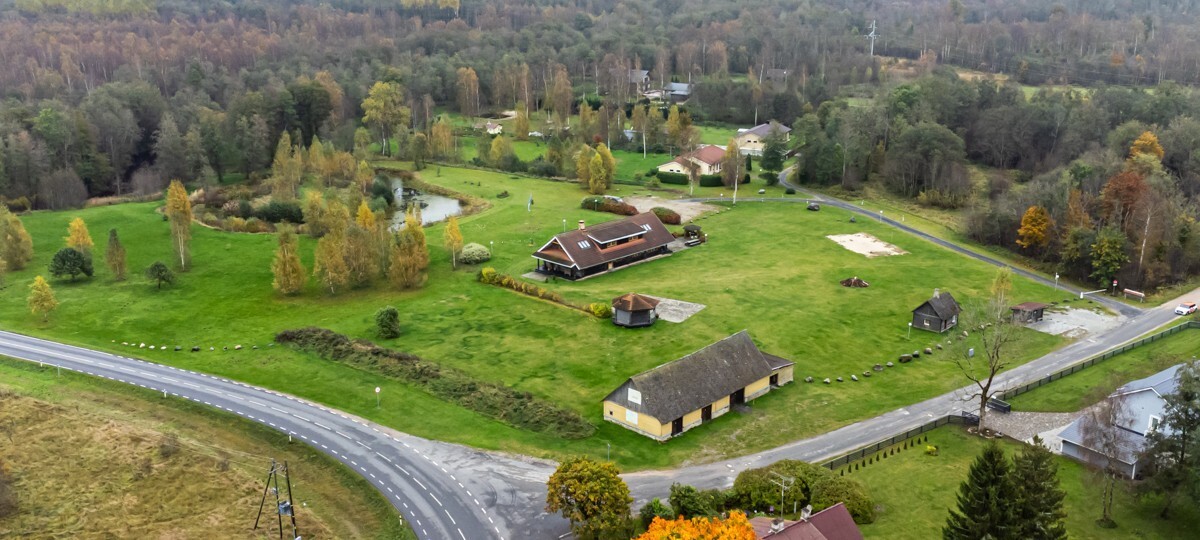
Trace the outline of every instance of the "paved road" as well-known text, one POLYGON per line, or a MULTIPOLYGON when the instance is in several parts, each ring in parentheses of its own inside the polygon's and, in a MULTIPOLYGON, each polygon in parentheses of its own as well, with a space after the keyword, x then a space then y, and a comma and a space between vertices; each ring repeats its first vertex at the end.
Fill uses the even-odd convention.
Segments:
POLYGON ((230 380, 106 353, 0 331, 0 355, 45 364, 163 392, 167 399, 185 399, 217 408, 276 429, 342 462, 368 480, 393 504, 421 539, 442 540, 496 538, 555 538, 568 527, 560 517, 543 515, 545 483, 553 469, 553 463, 500 456, 456 445, 431 441, 395 431, 304 400, 230 380))

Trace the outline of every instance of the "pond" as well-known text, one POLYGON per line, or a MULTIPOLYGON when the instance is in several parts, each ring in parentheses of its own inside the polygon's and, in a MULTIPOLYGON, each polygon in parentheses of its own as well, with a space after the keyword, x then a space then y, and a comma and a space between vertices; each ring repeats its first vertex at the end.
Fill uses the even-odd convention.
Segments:
POLYGON ((423 193, 411 188, 404 188, 401 178, 391 178, 395 201, 396 211, 392 220, 392 230, 398 230, 403 227, 405 218, 405 211, 410 204, 417 204, 420 209, 422 224, 425 225, 444 220, 451 216, 461 215, 462 211, 460 203, 457 199, 435 194, 423 193))

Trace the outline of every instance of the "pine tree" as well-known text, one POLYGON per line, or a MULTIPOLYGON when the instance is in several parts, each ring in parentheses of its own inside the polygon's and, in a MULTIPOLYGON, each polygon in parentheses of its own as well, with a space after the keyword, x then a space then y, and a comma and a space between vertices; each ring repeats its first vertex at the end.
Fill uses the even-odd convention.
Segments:
POLYGON ((126 252, 118 237, 117 229, 114 228, 109 230, 109 237, 108 244, 105 255, 106 263, 113 275, 115 280, 122 281, 126 279, 127 268, 126 263, 126 252))
POLYGON ((329 289, 331 294, 335 294, 348 283, 350 279, 349 270, 346 265, 344 257, 345 245, 345 236, 341 234, 326 234, 317 242, 313 273, 322 286, 329 289))
POLYGON ((273 284, 274 289, 283 295, 292 295, 301 292, 307 280, 306 273, 298 254, 298 240, 290 228, 281 227, 278 234, 278 248, 271 266, 274 277, 273 284))
POLYGON ((1067 538, 1064 521, 1066 514, 1063 505, 1065 493, 1059 486, 1057 467, 1054 456, 1043 444, 1040 438, 1035 436, 1031 445, 1014 458, 1014 470, 1012 479, 1016 492, 1015 512, 1016 526, 1013 537, 1030 540, 1063 540, 1067 538))
POLYGON ((74 249, 84 255, 90 257, 94 244, 86 225, 82 218, 76 217, 69 223, 68 230, 68 235, 65 239, 67 247, 74 249))
POLYGON ((450 216, 446 224, 444 231, 444 246, 450 254, 452 259, 452 267, 456 268, 456 262, 458 253, 462 250, 463 240, 458 221, 456 216, 450 216))
POLYGON ((19 218, 13 214, 4 206, 0 205, 0 250, 0 258, 5 259, 8 270, 21 270, 32 260, 33 254, 32 240, 19 218))
POLYGON ((943 539, 950 540, 1012 539, 1017 526, 1013 510, 1016 493, 1009 476, 1010 466, 1000 447, 993 441, 980 454, 970 468, 967 480, 961 484, 957 498, 957 510, 952 510, 943 531, 943 539))
POLYGON ((30 287, 31 292, 28 298, 28 306, 32 314, 41 317, 43 322, 47 320, 49 315, 59 304, 52 290, 50 285, 42 276, 38 275, 33 282, 30 287))
POLYGON ((179 180, 172 180, 167 192, 166 214, 170 223, 172 240, 175 253, 178 257, 180 269, 185 272, 190 264, 190 227, 193 219, 191 205, 187 192, 179 180))

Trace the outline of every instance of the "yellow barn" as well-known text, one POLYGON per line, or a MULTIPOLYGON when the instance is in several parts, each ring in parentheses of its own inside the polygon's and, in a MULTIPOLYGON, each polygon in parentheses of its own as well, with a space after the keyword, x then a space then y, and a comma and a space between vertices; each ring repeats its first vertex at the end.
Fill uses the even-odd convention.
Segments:
POLYGON ((759 351, 745 330, 688 355, 632 377, 606 397, 603 403, 604 419, 660 441, 664 441, 724 414, 733 406, 743 404, 793 380, 793 362, 759 351))

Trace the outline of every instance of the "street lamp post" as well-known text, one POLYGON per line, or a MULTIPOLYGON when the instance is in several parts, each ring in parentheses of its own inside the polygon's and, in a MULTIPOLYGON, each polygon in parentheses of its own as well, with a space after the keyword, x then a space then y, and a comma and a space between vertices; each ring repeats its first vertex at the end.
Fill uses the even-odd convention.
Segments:
POLYGON ((606 441, 607 451, 607 455, 606 459, 611 462, 611 443, 607 442, 606 441))
POLYGON ((907 339, 911 339, 911 334, 912 322, 908 322, 907 327, 907 339))
POLYGON ((376 388, 375 386, 375 392, 377 399, 377 408, 381 407, 380 406, 380 398, 381 388, 377 386, 376 388))
POLYGON ((1059 288, 1058 281, 1060 276, 1057 272, 1054 277, 1055 279, 1055 289, 1058 290, 1059 288))

